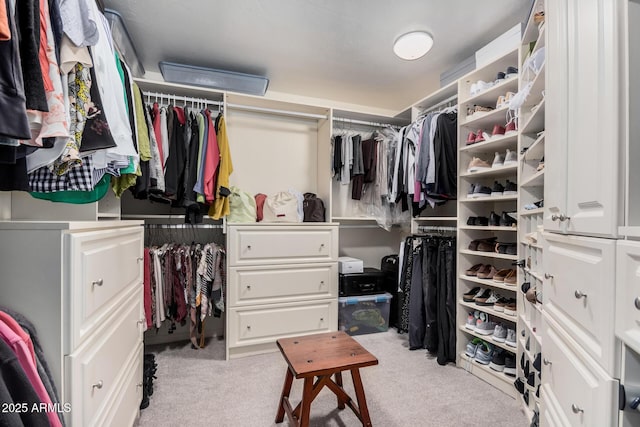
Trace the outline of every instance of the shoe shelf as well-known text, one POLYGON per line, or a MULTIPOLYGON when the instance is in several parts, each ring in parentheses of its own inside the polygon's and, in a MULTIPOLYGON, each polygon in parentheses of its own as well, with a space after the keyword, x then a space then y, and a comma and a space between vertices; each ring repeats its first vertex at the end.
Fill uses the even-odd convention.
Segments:
POLYGON ((517 228, 516 227, 504 226, 476 226, 462 225, 458 227, 458 229, 469 230, 473 230, 496 231, 502 231, 517 232, 517 228))
POLYGON ((521 107, 527 111, 537 104, 538 104, 544 99, 543 92, 545 89, 545 73, 546 67, 544 62, 540 70, 533 79, 533 83, 531 87, 529 95, 521 107))
POLYGON ((534 53, 538 50, 546 45, 545 36, 545 26, 539 27, 536 24, 535 27, 538 28, 538 36, 533 47, 532 52, 533 53, 534 53))
MULTIPOLYGON (((515 76, 507 78, 500 82, 481 92, 474 95, 470 95, 470 85, 475 82, 471 81, 466 92, 470 96, 467 98, 459 101, 459 105, 466 105, 464 104, 474 105, 495 106, 499 96, 504 95, 510 91, 515 93, 518 89, 518 78, 515 76)), ((506 64, 503 68, 492 73, 492 77, 487 78, 488 80, 495 79, 496 75, 499 70, 504 72, 507 66, 506 64)), ((517 60, 515 58, 510 65, 515 66, 517 60)), ((482 80, 480 77, 476 80, 482 80)))
POLYGON ((513 173, 517 172, 518 167, 517 163, 513 165, 503 166, 497 167, 493 167, 489 169, 482 170, 475 172, 466 172, 460 173, 460 177, 466 178, 471 177, 487 177, 502 176, 508 173, 513 173))
POLYGON ((505 106, 488 112, 481 112, 468 116, 466 120, 461 122, 460 126, 466 127, 470 130, 485 129, 490 133, 495 124, 505 125, 507 121, 506 119, 509 108, 505 106))
POLYGON ((465 328, 464 326, 460 325, 459 328, 462 332, 472 336, 477 337, 495 346, 503 349, 515 355, 516 351, 516 347, 511 347, 507 345, 503 342, 498 342, 494 340, 492 335, 482 335, 470 329, 465 328))
POLYGON ((542 348, 542 338, 536 329, 535 331, 533 325, 522 315, 520 315, 518 320, 519 324, 520 322, 526 327, 527 331, 529 331, 531 337, 533 337, 536 341, 538 345, 538 348, 542 348))
POLYGON ((524 121, 524 125, 521 125, 520 132, 526 134, 533 133, 537 133, 544 130, 545 108, 545 100, 542 100, 539 107, 535 112, 528 114, 528 118, 524 121))
POLYGON ((520 187, 537 187, 544 186, 544 169, 538 171, 537 172, 527 178, 523 179, 520 184, 520 187))
POLYGON ((543 247, 542 246, 537 244, 533 244, 525 240, 521 240, 520 243, 521 244, 527 246, 531 248, 539 249, 543 249, 543 247))
POLYGON ((467 203, 484 202, 495 202, 510 201, 517 200, 518 196, 516 195, 510 195, 506 196, 491 196, 487 197, 469 198, 464 198, 459 201, 461 202, 467 203))
POLYGON ((466 355, 464 351, 460 353, 460 359, 459 366, 478 377, 488 382, 511 397, 515 398, 517 391, 513 386, 513 382, 515 378, 494 370, 489 367, 489 365, 484 365, 477 362, 472 358, 466 355))
MULTIPOLYGON (((527 44, 538 39, 539 39, 538 35, 541 31, 539 25, 534 22, 533 16, 531 16, 524 30, 522 40, 523 44, 527 44)), ((537 0, 531 9, 532 10, 532 14, 542 6, 544 5, 544 0, 537 0)))
POLYGON ((517 285, 506 285, 501 282, 496 282, 491 279, 480 279, 473 276, 469 276, 462 274, 459 277, 459 278, 466 281, 475 283, 479 284, 483 286, 490 287, 512 292, 517 292, 517 285))
POLYGON ((493 309, 488 306, 480 306, 474 303, 466 302, 462 300, 459 300, 459 304, 470 309, 474 310, 478 310, 486 313, 495 317, 497 317, 514 324, 517 322, 517 316, 513 316, 502 313, 504 312, 499 312, 493 309))
POLYGON ((499 259, 513 260, 517 260, 519 256, 515 255, 505 254, 493 252, 471 251, 473 250, 464 249, 460 250, 460 254, 471 255, 499 259))
POLYGON ((526 152, 522 155, 521 160, 528 161, 541 159, 544 156, 545 148, 544 144, 545 140, 545 136, 543 132, 528 148, 526 152))
POLYGON ((526 337, 519 336, 518 340, 521 348, 523 353, 524 353, 526 358, 530 361, 530 366, 534 361, 535 357, 530 351, 526 349, 526 337))
POLYGON ((538 209, 524 210, 519 213, 519 216, 532 216, 539 215, 544 213, 544 208, 536 208, 538 209))
MULTIPOLYGON (((517 133, 513 133, 509 135, 503 135, 495 137, 491 137, 489 140, 464 146, 459 149, 460 152, 477 153, 488 153, 492 154, 496 151, 502 152, 508 148, 511 149, 517 144, 517 133)), ((470 129, 470 131, 475 131, 478 129, 470 129)))

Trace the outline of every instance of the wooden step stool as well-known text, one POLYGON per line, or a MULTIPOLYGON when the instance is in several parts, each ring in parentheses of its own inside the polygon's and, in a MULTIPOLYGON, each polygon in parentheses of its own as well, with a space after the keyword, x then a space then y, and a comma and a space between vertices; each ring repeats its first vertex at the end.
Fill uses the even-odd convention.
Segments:
POLYGON ((360 420, 363 426, 372 426, 368 411, 359 368, 378 364, 378 360, 351 337, 341 331, 276 340, 277 344, 288 365, 283 388, 276 416, 275 423, 283 422, 285 412, 293 426, 304 427, 309 426, 310 404, 325 385, 336 394, 338 408, 343 409, 348 405, 360 420), (297 379, 304 379, 303 393, 301 402, 293 410, 289 397, 294 376, 297 379), (358 406, 344 390, 342 380, 342 371, 351 371, 358 406), (335 376, 335 381, 330 377, 335 376))

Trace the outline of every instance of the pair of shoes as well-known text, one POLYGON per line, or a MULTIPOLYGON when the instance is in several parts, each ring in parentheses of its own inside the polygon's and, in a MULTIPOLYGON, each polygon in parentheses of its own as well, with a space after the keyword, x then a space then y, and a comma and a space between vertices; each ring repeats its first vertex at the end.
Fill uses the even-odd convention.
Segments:
POLYGON ((491 344, 485 341, 481 341, 477 348, 475 353, 474 360, 480 364, 487 365, 491 362, 493 355, 495 347, 491 344))
POLYGON ((465 354, 469 357, 474 358, 477 351, 478 347, 482 342, 483 341, 479 338, 474 338, 473 340, 466 344, 465 354))
MULTIPOLYGON (((517 316, 517 305, 516 300, 513 298, 508 300, 504 307, 504 314, 506 315, 513 316, 517 316)), ((511 346, 515 347, 515 332, 514 330, 513 341, 513 345, 511 346)))
POLYGON ((534 23, 537 25, 544 23, 545 19, 545 12, 543 11, 541 11, 534 14, 534 23))
POLYGON ((477 113, 484 113, 493 111, 494 109, 493 107, 489 107, 480 105, 474 105, 474 106, 467 109, 467 118, 471 118, 471 116, 473 116, 477 113))
POLYGON ((510 166, 517 165, 518 161, 517 154, 516 152, 508 149, 507 148, 504 156, 497 152, 495 152, 494 159, 491 167, 493 168, 505 166, 505 167, 510 166))
POLYGON ((531 210, 540 208, 544 206, 543 200, 538 201, 533 203, 526 204, 522 207, 526 210, 531 210))
POLYGON ((493 340, 500 343, 504 343, 506 339, 507 333, 507 328, 501 323, 497 323, 494 329, 494 331, 492 337, 493 340))
POLYGON ((491 362, 489 363, 489 367, 494 370, 500 372, 504 372, 506 365, 507 351, 498 347, 494 352, 491 362))
POLYGON ((494 125, 491 136, 491 138, 502 136, 505 134, 505 127, 497 124, 495 125, 494 125))
POLYGON ((498 242, 495 247, 495 251, 496 253, 512 255, 516 255, 517 253, 517 243, 498 242))
POLYGON ((516 333, 514 329, 507 329, 507 334, 505 340, 505 344, 510 347, 515 348, 517 347, 516 338, 516 333))
POLYGON ((517 126, 516 121, 515 119, 511 119, 505 126, 505 136, 510 135, 516 132, 517 132, 517 126))
MULTIPOLYGON (((500 216, 493 211, 491 211, 491 213, 489 217, 489 225, 492 226, 499 226, 500 224, 500 216)), ((493 196, 493 191, 492 194, 493 196)))
POLYGON ((500 109, 508 106, 511 101, 511 100, 515 95, 515 93, 509 91, 504 95, 500 95, 497 100, 496 105, 496 109, 500 109))
POLYGON ((468 166, 468 167, 467 171, 470 173, 475 172, 492 169, 491 168, 492 166, 486 161, 482 159, 475 157, 473 157, 468 166))
POLYGON ((477 143, 483 142, 490 139, 491 137, 489 134, 481 129, 478 129, 477 133, 471 132, 469 133, 467 138, 466 145, 471 145, 477 143))
MULTIPOLYGON (((472 277, 474 277, 477 275, 477 271, 481 268, 482 268, 484 264, 480 263, 474 265, 465 271, 465 275, 472 277)), ((479 291, 479 287, 475 287, 477 288, 473 288, 470 292, 476 293, 479 291)))
POLYGON ((489 252, 493 252, 496 244, 497 237, 489 237, 491 238, 477 239, 473 240, 469 243, 468 248, 469 250, 474 251, 489 252))
POLYGON ((492 195, 492 189, 486 186, 485 186, 478 183, 476 184, 471 184, 470 188, 467 194, 468 199, 469 198, 475 198, 488 197, 492 195))
POLYGON ((481 217, 483 216, 478 217, 470 216, 467 221, 467 225, 474 226, 487 226, 490 220, 486 217, 481 217))
POLYGON ((507 352, 505 355, 505 366, 503 372, 506 375, 511 376, 515 376, 516 374, 516 368, 515 355, 512 354, 507 352))
POLYGON ((470 92, 470 96, 474 96, 494 86, 495 82, 487 82, 480 80, 471 85, 470 92))
MULTIPOLYGON (((502 297, 495 291, 487 288, 483 289, 482 293, 479 292, 474 299, 475 304, 481 306, 492 306, 502 297)), ((492 331, 493 333, 493 328, 492 331)))
POLYGON ((477 272, 476 277, 479 279, 493 279, 494 275, 497 273, 497 269, 492 265, 488 264, 484 264, 477 272))
POLYGON ((515 285, 517 282, 517 274, 515 269, 500 269, 494 276, 493 281, 498 283, 502 283, 510 285, 515 285))
MULTIPOLYGON (((491 196, 498 196, 517 195, 517 187, 516 183, 506 180, 506 184, 504 186, 497 181, 494 182, 494 186, 492 187, 491 196)), ((498 223, 494 225, 499 225, 498 223)))
POLYGON ((474 327, 475 332, 480 335, 491 335, 495 329, 496 323, 490 320, 489 315, 484 312, 479 312, 479 316, 474 327))
POLYGON ((540 160, 538 165, 536 169, 536 171, 540 171, 544 169, 544 155, 540 160))

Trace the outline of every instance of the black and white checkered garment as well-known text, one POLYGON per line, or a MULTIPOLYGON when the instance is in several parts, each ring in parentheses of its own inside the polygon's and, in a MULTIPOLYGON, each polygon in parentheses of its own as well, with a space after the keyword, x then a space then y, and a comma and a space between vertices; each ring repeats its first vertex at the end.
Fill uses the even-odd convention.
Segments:
POLYGON ((32 191, 45 193, 61 191, 90 191, 94 189, 96 181, 94 181, 93 173, 92 160, 91 155, 83 159, 82 165, 71 169, 64 175, 58 176, 52 173, 47 166, 42 167, 29 174, 29 183, 32 191))

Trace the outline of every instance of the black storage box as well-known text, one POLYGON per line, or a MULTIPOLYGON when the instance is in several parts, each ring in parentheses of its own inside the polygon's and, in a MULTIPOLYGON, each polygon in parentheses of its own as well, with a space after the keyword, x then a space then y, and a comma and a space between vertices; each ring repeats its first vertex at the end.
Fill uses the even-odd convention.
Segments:
POLYGON ((350 296, 358 296, 365 295, 380 294, 385 292, 385 283, 386 277, 383 272, 375 268, 365 267, 363 273, 339 274, 339 297, 350 296))

